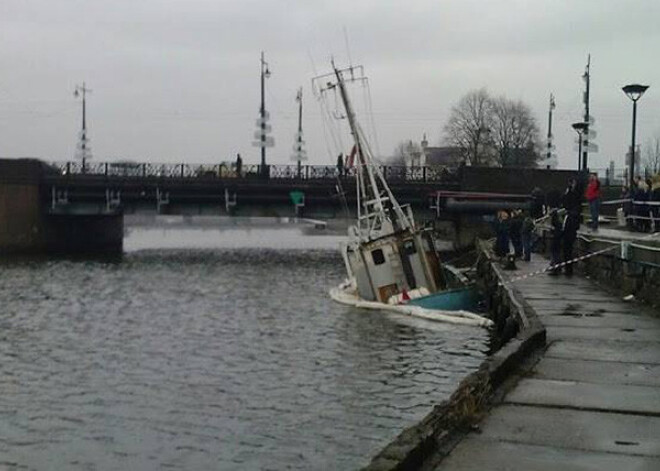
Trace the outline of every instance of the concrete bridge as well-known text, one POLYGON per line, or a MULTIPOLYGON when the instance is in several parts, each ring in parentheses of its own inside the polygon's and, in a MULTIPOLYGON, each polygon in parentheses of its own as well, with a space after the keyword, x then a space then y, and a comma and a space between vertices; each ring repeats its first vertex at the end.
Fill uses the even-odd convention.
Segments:
MULTIPOLYGON (((122 250, 123 214, 166 214, 268 217, 303 217, 317 219, 355 217, 356 191, 353 169, 339 169, 335 166, 257 165, 205 165, 120 162, 89 163, 83 167, 79 162, 49 163, 34 159, 0 159, 0 252, 116 252, 122 250)), ((575 172, 517 168, 435 167, 407 167, 382 166, 381 170, 400 203, 411 205, 420 220, 451 228, 449 239, 461 232, 465 240, 471 239, 474 231, 465 229, 473 224, 484 225, 481 217, 504 205, 522 205, 535 185, 545 189, 561 189, 575 172), (475 196, 475 192, 489 192, 487 195, 475 196), (472 199, 468 201, 464 192, 470 192, 472 199)))
MULTIPOLYGON (((172 214, 287 217, 298 216, 321 218, 346 217, 356 206, 354 170, 342 171, 333 166, 249 165, 239 168, 222 165, 159 164, 139 163, 102 163, 82 168, 78 163, 66 162, 49 166, 54 170, 43 174, 41 178, 42 189, 50 193, 49 213, 90 213, 107 212, 120 207, 124 213, 149 212, 172 214)), ((411 204, 418 210, 429 210, 428 196, 438 189, 459 189, 457 169, 430 167, 413 168, 382 166, 381 171, 402 204, 411 204)))

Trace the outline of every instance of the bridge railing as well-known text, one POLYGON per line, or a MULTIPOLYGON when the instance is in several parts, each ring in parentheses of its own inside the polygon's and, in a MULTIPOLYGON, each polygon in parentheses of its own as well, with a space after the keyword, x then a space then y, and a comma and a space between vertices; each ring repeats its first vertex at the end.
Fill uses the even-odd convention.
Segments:
MULTIPOLYGON (((194 179, 207 178, 263 178, 275 180, 327 180, 355 176, 356 168, 341 169, 331 165, 288 165, 272 164, 264 166, 256 164, 248 164, 238 167, 233 163, 207 164, 174 164, 123 162, 86 162, 83 168, 82 162, 71 161, 50 163, 63 175, 80 175, 134 178, 194 179)), ((456 181, 458 177, 456 167, 438 166, 410 167, 382 165, 380 169, 387 181, 426 182, 437 182, 456 181)))

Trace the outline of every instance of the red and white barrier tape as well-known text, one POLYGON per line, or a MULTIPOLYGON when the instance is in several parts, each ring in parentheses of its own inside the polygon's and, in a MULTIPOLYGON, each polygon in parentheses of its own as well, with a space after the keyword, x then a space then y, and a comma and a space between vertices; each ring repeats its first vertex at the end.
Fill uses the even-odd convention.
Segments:
MULTIPOLYGON (((564 267, 606 252, 614 250, 620 248, 619 244, 614 246, 610 247, 578 257, 574 258, 570 260, 553 265, 550 265, 544 269, 531 272, 525 274, 520 276, 509 279, 506 283, 512 283, 518 281, 522 280, 545 273, 553 270, 560 269, 564 267)), ((500 283, 500 285, 506 284, 504 283, 500 283)))

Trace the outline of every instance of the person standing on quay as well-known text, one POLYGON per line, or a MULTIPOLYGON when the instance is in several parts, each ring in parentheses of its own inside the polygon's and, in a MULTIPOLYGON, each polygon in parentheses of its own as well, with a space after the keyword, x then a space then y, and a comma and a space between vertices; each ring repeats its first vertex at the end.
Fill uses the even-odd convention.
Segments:
POLYGON ((543 217, 544 213, 544 209, 545 197, 542 190, 538 187, 536 187, 531 191, 530 214, 531 218, 535 220, 543 217))
MULTIPOLYGON (((551 254, 550 267, 556 267, 561 261, 562 229, 562 223, 559 217, 558 210, 555 208, 549 211, 550 218, 551 236, 550 252, 551 254)), ((561 268, 553 268, 548 271, 548 275, 552 276, 556 276, 561 272, 561 268)))
POLYGON ((585 193, 585 197, 589 205, 591 220, 591 228, 594 232, 598 231, 599 219, 599 213, 602 194, 601 193, 601 185, 596 173, 591 173, 589 177, 587 188, 585 193))
POLYGON ((514 249, 514 253, 516 258, 521 258, 523 255, 522 230, 523 218, 521 210, 516 209, 511 212, 511 216, 509 224, 509 238, 514 249))
POLYGON ((534 219, 532 218, 530 214, 525 214, 522 224, 521 231, 523 254, 523 261, 531 261, 531 253, 533 245, 533 237, 535 225, 534 219))
MULTIPOLYGON (((573 257, 573 249, 580 223, 580 218, 582 199, 582 194, 578 189, 577 180, 573 178, 569 180, 568 188, 562 197, 562 204, 566 212, 563 223, 562 231, 563 235, 563 254, 565 263, 570 262, 573 257)), ((565 274, 569 276, 573 275, 573 267, 572 263, 568 263, 565 267, 565 274)))
POLYGON ((504 257, 508 254, 509 250, 509 213, 505 210, 498 211, 495 223, 496 232, 495 255, 499 257, 504 257))
POLYGON ((650 196, 650 200, 657 204, 651 207, 654 221, 654 227, 651 228, 652 232, 660 230, 660 205, 660 185, 660 173, 658 173, 652 177, 651 191, 650 196))

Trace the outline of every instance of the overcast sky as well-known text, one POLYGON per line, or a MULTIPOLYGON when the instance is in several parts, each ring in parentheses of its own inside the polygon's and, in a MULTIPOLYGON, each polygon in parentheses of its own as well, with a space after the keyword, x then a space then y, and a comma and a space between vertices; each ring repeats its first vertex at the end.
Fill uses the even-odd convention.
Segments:
POLYGON ((491 94, 522 100, 532 107, 544 136, 547 131, 548 97, 553 91, 557 106, 553 125, 560 167, 573 168, 577 160, 571 123, 582 119, 582 77, 589 52, 592 58, 591 114, 595 119, 599 152, 591 155, 590 167, 605 167, 611 159, 620 167, 630 142, 632 104, 621 91, 623 84, 638 83, 652 85, 638 105, 638 143, 660 135, 660 1, 656 0, 396 0, 302 0, 296 1, 232 0, 0 0, 0 155, 8 157, 34 156, 50 160, 72 159, 80 123, 80 103, 72 96, 76 84, 84 81, 93 90, 88 99, 88 129, 95 161, 122 159, 196 163, 229 160, 239 151, 247 164, 259 162, 259 149, 251 146, 259 107, 260 52, 264 50, 273 76, 266 83, 266 99, 276 144, 268 153, 268 163, 289 163, 297 124, 296 89, 304 86, 304 131, 311 164, 334 163, 323 132, 320 109, 311 92, 311 77, 328 72, 331 55, 342 65, 363 64, 369 77, 374 120, 381 153, 389 155, 400 140, 420 140, 425 132, 432 145, 439 145, 450 108, 465 92, 485 86, 491 94))

